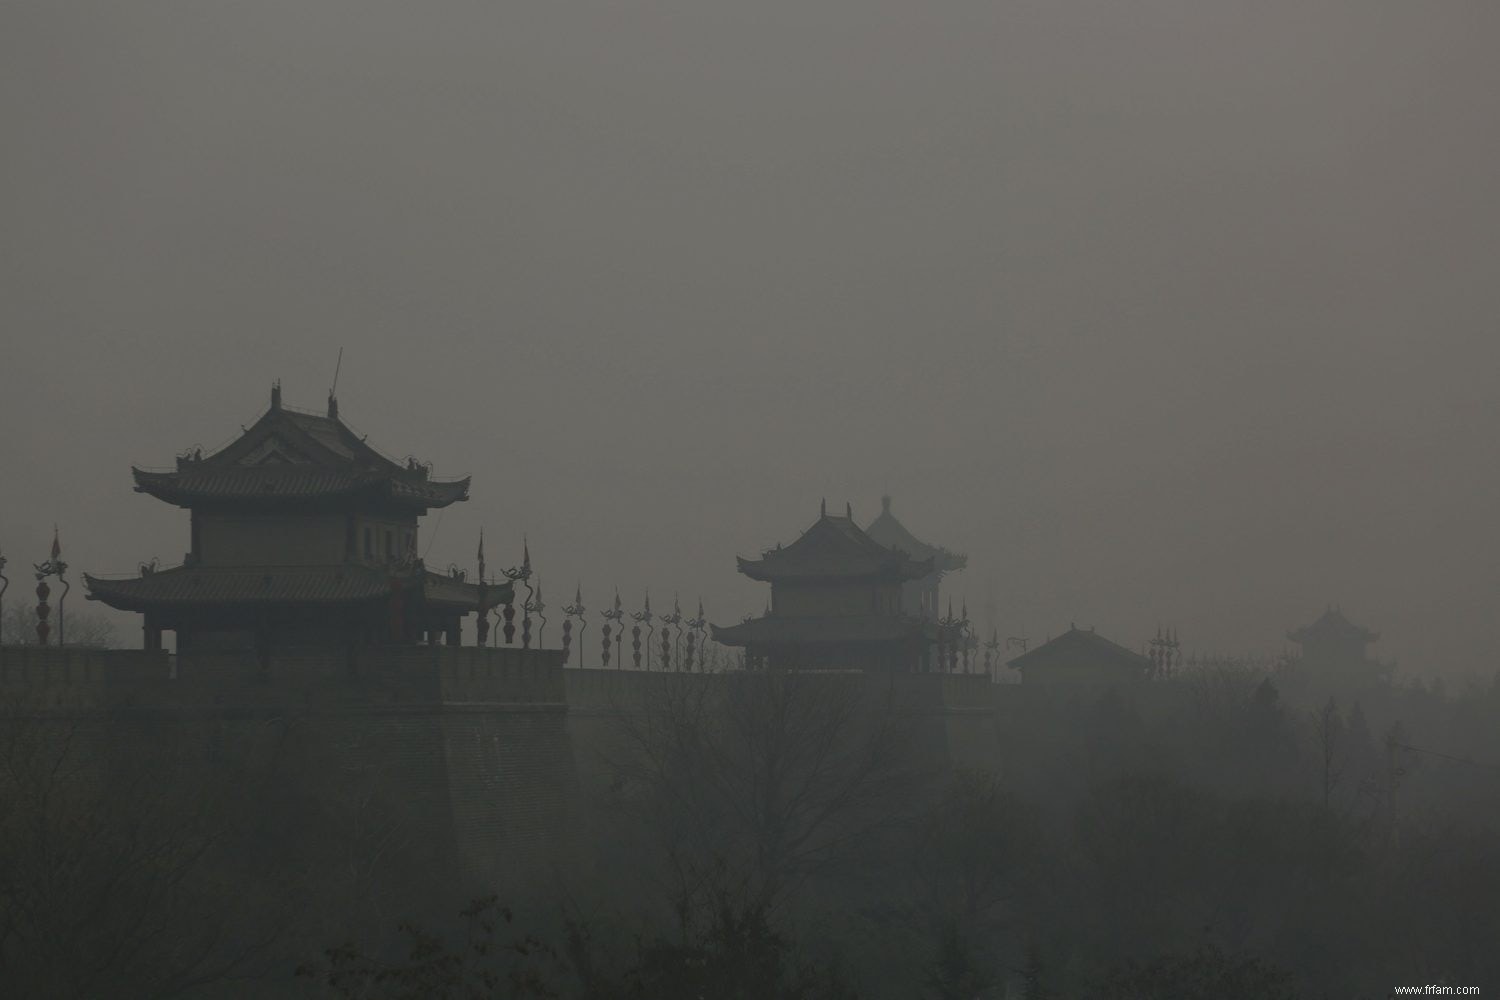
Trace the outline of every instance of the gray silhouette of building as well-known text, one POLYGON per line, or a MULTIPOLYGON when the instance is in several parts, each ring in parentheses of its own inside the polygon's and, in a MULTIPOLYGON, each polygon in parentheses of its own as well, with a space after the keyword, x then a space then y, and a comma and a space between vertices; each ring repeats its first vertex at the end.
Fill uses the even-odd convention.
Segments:
POLYGON ((265 661, 272 646, 317 644, 356 649, 362 646, 438 640, 459 644, 462 617, 506 602, 511 586, 469 583, 460 575, 428 572, 417 555, 419 519, 429 511, 468 499, 469 479, 439 481, 415 459, 400 463, 385 457, 340 420, 336 400, 331 394, 324 415, 283 407, 279 384, 272 389, 270 408, 234 441, 208 456, 197 451, 179 458, 171 471, 132 469, 137 491, 190 511, 190 546, 181 566, 166 569, 144 566, 136 578, 114 579, 85 575, 90 599, 144 615, 145 649, 161 649, 163 630, 175 630, 178 650, 254 648, 265 661))

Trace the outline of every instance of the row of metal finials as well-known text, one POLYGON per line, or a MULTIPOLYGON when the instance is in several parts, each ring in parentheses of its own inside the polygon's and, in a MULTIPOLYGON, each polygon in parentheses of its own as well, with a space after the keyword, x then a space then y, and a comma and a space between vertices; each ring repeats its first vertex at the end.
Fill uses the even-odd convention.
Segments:
MULTIPOLYGON (((633 669, 652 669, 652 651, 656 622, 660 623, 659 670, 700 671, 709 668, 708 643, 705 633, 707 622, 700 598, 695 617, 685 619, 676 598, 671 614, 653 615, 648 592, 641 612, 625 612, 617 590, 612 608, 600 613, 605 620, 600 630, 600 659, 602 667, 609 667, 613 661, 623 666, 624 619, 628 616, 635 624, 629 628, 633 669)), ((979 649, 983 648, 983 673, 990 674, 1000 663, 998 634, 982 644, 974 634, 965 606, 960 616, 953 615, 951 605, 946 616, 938 620, 935 666, 939 672, 973 673, 979 649)), ((516 629, 515 583, 525 588, 520 628, 521 648, 530 648, 534 621, 538 621, 537 642, 548 621, 539 581, 534 589, 530 582, 534 575, 527 545, 523 545, 522 565, 500 571, 512 586, 498 613, 505 645, 515 645, 516 629)), ((580 646, 579 666, 583 665, 582 633, 588 626, 580 587, 576 588, 573 603, 563 607, 561 647, 565 666, 571 659, 575 618, 580 646)), ((482 534, 478 554, 480 606, 485 607, 485 590, 488 586, 482 534)), ((477 645, 487 646, 491 627, 487 610, 482 610, 477 621, 477 645)), ((453 568, 454 575, 461 578, 462 573, 453 568)))
MULTIPOLYGON (((55 576, 64 588, 58 602, 58 644, 63 646, 65 637, 63 606, 71 585, 64 577, 69 565, 62 560, 59 537, 55 528, 49 560, 33 565, 37 582, 36 633, 40 645, 47 645, 51 630, 50 622, 51 608, 47 601, 52 593, 46 578, 55 576)), ((0 602, 8 589, 9 581, 4 572, 7 562, 6 556, 0 551, 0 602)), ((0 620, 0 629, 4 621, 0 620)))
MULTIPOLYGON (((636 670, 652 668, 653 621, 661 623, 660 668, 690 671, 707 669, 706 617, 700 599, 696 617, 685 618, 676 599, 671 614, 653 615, 647 593, 642 611, 627 614, 616 591, 613 608, 600 612, 605 621, 600 630, 601 664, 608 668, 613 660, 623 666, 624 619, 628 616, 636 623, 630 628, 632 661, 636 670)), ((500 570, 512 587, 498 611, 505 645, 515 645, 516 629, 515 583, 527 590, 521 606, 520 640, 522 649, 531 647, 533 623, 537 621, 537 643, 548 621, 539 581, 534 589, 530 582, 534 576, 527 545, 523 545, 523 561, 520 567, 500 570)), ((564 665, 571 661, 576 619, 580 667, 583 661, 582 633, 588 626, 580 585, 571 604, 564 606, 561 644, 564 665)), ((488 585, 482 535, 478 555, 480 604, 483 609, 488 585)), ((477 621, 477 644, 487 646, 491 626, 487 610, 482 610, 477 621)))

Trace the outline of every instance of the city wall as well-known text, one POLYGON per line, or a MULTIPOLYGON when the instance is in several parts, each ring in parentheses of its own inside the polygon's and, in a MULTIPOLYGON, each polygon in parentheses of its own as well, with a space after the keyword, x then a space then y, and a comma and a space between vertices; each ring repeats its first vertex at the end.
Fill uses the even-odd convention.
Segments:
MULTIPOLYGON (((171 754, 237 773, 250 762, 276 761, 322 807, 347 809, 349 825, 398 831, 408 868, 424 870, 433 887, 458 892, 547 886, 555 865, 567 864, 578 832, 590 829, 591 802, 609 794, 618 763, 632 755, 632 725, 675 688, 706 686, 711 705, 738 674, 689 675, 602 669, 562 669, 560 651, 437 646, 362 649, 353 660, 318 649, 280 648, 264 670, 253 655, 228 653, 175 656, 164 652, 0 648, 0 712, 75 733, 86 733, 107 773, 140 757, 133 748, 172 746, 171 754)), ((873 717, 887 711, 901 716, 900 751, 919 772, 933 777, 963 767, 1000 768, 995 689, 980 675, 848 673, 839 680, 856 690, 873 717)))
POLYGON ((35 730, 38 724, 98 758, 102 778, 145 757, 152 748, 172 747, 172 770, 210 760, 227 775, 275 767, 286 783, 301 783, 320 808, 345 810, 335 823, 381 829, 380 837, 437 887, 459 893, 482 887, 522 885, 548 870, 574 786, 559 652, 552 651, 413 646, 364 649, 353 661, 318 649, 281 649, 263 670, 253 655, 213 654, 180 657, 162 652, 0 648, 0 711, 35 730))

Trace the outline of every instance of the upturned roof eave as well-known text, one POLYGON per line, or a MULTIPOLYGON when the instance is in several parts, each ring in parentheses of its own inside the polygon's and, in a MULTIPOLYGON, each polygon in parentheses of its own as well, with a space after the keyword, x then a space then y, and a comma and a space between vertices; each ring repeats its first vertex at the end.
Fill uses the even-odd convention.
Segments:
POLYGON ((836 567, 814 570, 799 568, 779 568, 766 565, 765 560, 746 560, 737 556, 739 572, 751 579, 761 582, 796 582, 800 583, 881 580, 900 582, 923 578, 934 571, 930 561, 923 563, 908 562, 903 565, 892 565, 853 570, 841 570, 836 567))
MULTIPOLYGON (((196 609, 236 605, 301 605, 314 604, 332 606, 361 604, 387 597, 391 591, 389 579, 378 571, 360 567, 352 570, 359 576, 366 577, 353 592, 324 595, 290 595, 275 586, 288 570, 283 567, 267 567, 270 572, 265 575, 274 582, 266 592, 231 596, 167 595, 149 592, 159 582, 152 577, 182 578, 216 574, 216 569, 184 566, 126 579, 107 579, 85 574, 86 598, 123 611, 140 612, 178 608, 196 609)), ((219 574, 253 575, 253 569, 218 569, 219 574)), ((351 566, 326 567, 330 573, 351 572, 351 566)), ((405 582, 405 589, 410 589, 421 581, 414 578, 405 582)), ((308 569, 326 569, 297 567, 294 572, 304 572, 308 569)))
POLYGON ((428 571, 423 582, 425 599, 431 603, 467 608, 471 610, 485 611, 514 602, 514 583, 510 581, 499 582, 473 583, 463 580, 458 580, 428 571))
POLYGON ((182 473, 149 471, 133 467, 134 490, 182 508, 219 503, 243 503, 292 505, 347 499, 369 493, 372 498, 419 510, 439 509, 468 500, 471 477, 445 481, 424 480, 420 483, 406 482, 398 476, 380 473, 340 486, 321 489, 280 493, 275 491, 212 491, 182 483, 182 473))

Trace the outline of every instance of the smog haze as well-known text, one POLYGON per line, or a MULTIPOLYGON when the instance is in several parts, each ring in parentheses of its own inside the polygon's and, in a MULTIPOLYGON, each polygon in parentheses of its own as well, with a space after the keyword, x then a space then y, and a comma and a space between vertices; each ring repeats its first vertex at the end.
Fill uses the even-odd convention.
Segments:
POLYGON ((1193 650, 1273 650, 1332 602, 1383 635, 1373 651, 1417 675, 1490 670, 1496 641, 1496 318, 1500 301, 1498 8, 1494 4, 908 3, 278 3, 13 3, 0 20, 0 181, 3 455, 0 540, 14 567, 45 558, 54 522, 76 570, 127 574, 152 556, 175 565, 189 544, 185 513, 131 492, 130 465, 165 466, 187 448, 215 449, 259 417, 278 378, 288 404, 322 410, 342 348, 337 396, 346 422, 398 457, 411 451, 443 476, 473 475, 473 499, 423 524, 427 564, 471 566, 482 527, 492 565, 519 562, 524 535, 547 595, 605 602, 702 598, 716 623, 760 612, 765 589, 735 573, 734 559, 794 538, 815 519, 821 497, 867 524, 887 493, 913 532, 970 557, 946 587, 986 632, 1042 638, 1077 620, 1134 646, 1165 623, 1193 650))

